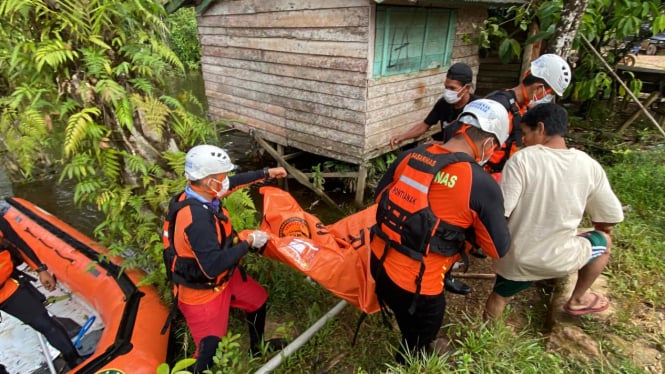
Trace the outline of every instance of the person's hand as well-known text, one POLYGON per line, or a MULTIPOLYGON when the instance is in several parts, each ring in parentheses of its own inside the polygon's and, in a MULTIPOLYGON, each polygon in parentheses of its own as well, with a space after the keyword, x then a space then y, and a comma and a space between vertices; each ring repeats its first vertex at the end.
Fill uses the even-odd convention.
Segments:
POLYGON ((402 135, 397 135, 399 136, 395 136, 390 139, 390 143, 391 149, 393 149, 398 146, 404 139, 400 136, 402 135))
POLYGON ((610 236, 613 230, 614 223, 592 222, 594 223, 593 224, 594 230, 604 232, 610 236))
POLYGON ((283 178, 287 176, 287 174, 286 170, 282 167, 277 167, 275 168, 271 168, 268 170, 270 179, 271 178, 283 178))
POLYGON ((45 270, 38 273, 39 279, 44 288, 49 291, 53 291, 55 289, 56 285, 56 281, 52 274, 45 270))
POLYGON ((247 239, 249 244, 251 248, 258 249, 264 246, 270 237, 266 232, 258 230, 256 230, 249 234, 247 239))

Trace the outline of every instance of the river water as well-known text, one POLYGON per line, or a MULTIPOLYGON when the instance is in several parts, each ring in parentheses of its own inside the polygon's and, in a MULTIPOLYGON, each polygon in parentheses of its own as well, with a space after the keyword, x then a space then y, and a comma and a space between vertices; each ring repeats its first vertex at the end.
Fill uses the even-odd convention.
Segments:
MULTIPOLYGON (((76 206, 73 201, 74 188, 75 182, 65 181, 59 184, 57 175, 41 180, 23 184, 12 184, 0 169, 0 196, 14 196, 23 198, 32 202, 91 237, 95 227, 101 220, 101 214, 97 212, 94 206, 76 206)), ((272 167, 277 166, 277 162, 273 159, 258 156, 259 150, 248 135, 239 131, 227 131, 220 135, 220 146, 228 151, 231 158, 241 171, 254 170, 267 166, 272 167)), ((303 208, 318 216, 325 224, 331 223, 340 218, 340 214, 328 207, 322 202, 317 202, 318 198, 313 193, 296 182, 292 180, 284 186, 297 200, 303 208)), ((203 103, 204 111, 208 111, 202 76, 197 71, 179 79, 173 80, 171 86, 174 92, 189 90, 203 103)), ((334 193, 332 198, 341 203, 351 203, 354 198, 353 194, 334 193)), ((261 211, 262 202, 257 188, 252 188, 251 192, 258 209, 261 211)))

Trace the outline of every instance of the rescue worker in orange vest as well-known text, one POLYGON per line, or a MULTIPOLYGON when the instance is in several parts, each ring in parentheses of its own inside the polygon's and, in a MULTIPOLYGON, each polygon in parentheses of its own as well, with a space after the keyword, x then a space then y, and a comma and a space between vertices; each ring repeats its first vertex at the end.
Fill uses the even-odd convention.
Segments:
MULTIPOLYGON (((185 162, 185 175, 189 182, 183 192, 175 196, 170 203, 164 229, 164 257, 167 273, 174 284, 174 301, 186 320, 197 349, 197 360, 192 371, 199 373, 211 366, 218 344, 227 331, 230 306, 244 310, 249 327, 250 353, 254 355, 260 354, 265 326, 267 291, 238 266, 242 258, 251 249, 258 249, 264 246, 269 237, 267 233, 258 230, 251 233, 246 240, 238 241, 227 211, 222 205, 221 199, 236 189, 270 178, 282 178, 287 176, 285 169, 281 167, 246 172, 228 176, 234 167, 227 153, 220 148, 212 145, 198 145, 187 151, 185 162)), ((281 339, 273 339, 265 342, 267 349, 281 349, 286 343, 281 339)))
POLYGON ((14 231, 4 217, 0 217, 0 310, 13 316, 42 334, 52 346, 59 350, 63 358, 70 369, 76 367, 82 360, 63 326, 53 317, 48 312, 44 305, 45 298, 30 282, 25 275, 17 270, 16 266, 24 262, 33 270, 37 272, 40 281, 46 290, 53 291, 56 286, 56 281, 52 274, 47 271, 47 266, 41 262, 34 252, 14 231))
POLYGON ((520 124, 521 118, 528 109, 538 104, 551 102, 557 96, 562 96, 572 80, 572 73, 569 65, 563 58, 555 54, 544 54, 531 62, 530 67, 519 85, 510 89, 494 91, 485 97, 501 103, 508 112, 509 118, 509 137, 500 149, 496 150, 485 166, 488 172, 494 174, 496 179, 500 180, 500 173, 507 159, 522 147, 522 137, 520 124))
POLYGON ((480 99, 466 105, 458 120, 462 124, 457 134, 443 145, 422 145, 401 154, 380 181, 375 197, 378 204, 377 223, 373 228, 371 270, 376 282, 376 293, 385 314, 387 306, 394 314, 402 335, 400 347, 396 355, 397 361, 403 364, 405 352, 435 351, 435 340, 445 312, 444 275, 461 257, 468 241, 483 248, 488 255, 494 258, 502 257, 509 248, 510 238, 503 212, 503 199, 498 184, 481 167, 508 135, 508 117, 505 108, 494 100, 480 99))

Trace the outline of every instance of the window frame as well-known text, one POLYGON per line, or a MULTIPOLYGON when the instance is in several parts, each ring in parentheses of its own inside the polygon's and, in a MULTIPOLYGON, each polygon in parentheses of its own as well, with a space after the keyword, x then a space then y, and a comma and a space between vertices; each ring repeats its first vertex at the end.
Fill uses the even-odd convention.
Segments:
MULTIPOLYGON (((377 5, 375 21, 374 56, 372 75, 373 79, 398 75, 411 74, 433 69, 442 70, 450 66, 452 58, 452 52, 454 47, 457 16, 457 10, 449 8, 432 8, 414 7, 387 5, 377 5), (395 36, 391 32, 391 17, 398 13, 402 18, 405 14, 405 10, 413 12, 410 17, 425 16, 424 32, 420 41, 420 52, 416 66, 401 70, 389 71, 390 49, 385 47, 393 45, 390 38, 395 36), (423 61, 427 55, 425 54, 432 28, 431 24, 435 21, 435 17, 444 15, 448 17, 448 23, 445 28, 446 36, 439 52, 442 56, 441 60, 435 60, 439 63, 437 67, 423 67, 423 61), (382 31, 378 26, 381 21, 383 22, 382 31), (383 31, 380 39, 379 32, 383 31), (380 56, 380 60, 376 59, 380 56), (376 64, 380 61, 380 65, 376 64)), ((403 32, 402 37, 406 36, 403 32)))

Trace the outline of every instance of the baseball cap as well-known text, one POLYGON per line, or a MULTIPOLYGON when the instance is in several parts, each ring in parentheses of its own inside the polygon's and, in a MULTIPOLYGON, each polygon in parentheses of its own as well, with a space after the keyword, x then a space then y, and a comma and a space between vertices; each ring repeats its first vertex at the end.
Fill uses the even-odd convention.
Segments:
POLYGON ((465 85, 472 83, 473 77, 473 73, 471 68, 469 65, 462 63, 456 63, 449 67, 446 77, 448 79, 455 80, 460 82, 465 85))

